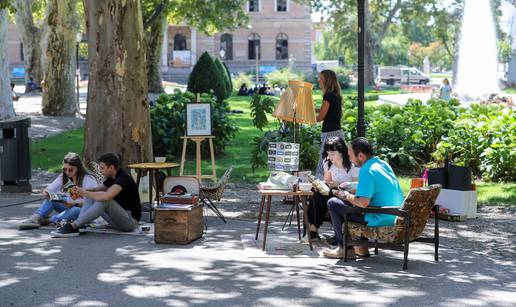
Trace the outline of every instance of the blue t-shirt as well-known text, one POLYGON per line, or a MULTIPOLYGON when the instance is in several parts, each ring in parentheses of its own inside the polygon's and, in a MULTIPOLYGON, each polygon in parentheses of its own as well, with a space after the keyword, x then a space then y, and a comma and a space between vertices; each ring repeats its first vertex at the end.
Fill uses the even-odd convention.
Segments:
MULTIPOLYGON (((399 183, 392 169, 389 164, 381 160, 377 157, 373 157, 362 166, 359 173, 359 180, 357 188, 356 196, 370 198, 369 206, 379 206, 400 207, 403 202, 403 194, 399 183)), ((365 221, 368 222, 368 226, 374 227, 385 226, 393 226, 397 216, 384 214, 377 214, 365 213, 365 221)))

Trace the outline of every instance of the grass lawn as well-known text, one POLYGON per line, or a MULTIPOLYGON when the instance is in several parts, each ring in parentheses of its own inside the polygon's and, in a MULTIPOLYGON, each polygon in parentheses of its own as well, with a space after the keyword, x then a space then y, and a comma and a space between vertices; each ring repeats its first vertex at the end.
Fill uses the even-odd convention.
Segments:
MULTIPOLYGON (((232 177, 233 182, 257 183, 266 180, 269 173, 267 169, 258 169, 253 172, 250 163, 253 137, 263 136, 265 131, 260 131, 253 126, 250 115, 249 102, 252 97, 244 97, 232 96, 228 102, 232 110, 241 109, 243 113, 233 113, 229 115, 239 128, 239 133, 228 144, 225 155, 216 158, 216 165, 217 175, 221 176, 230 165, 234 166, 232 177)), ((32 167, 52 171, 59 171, 61 167, 61 158, 69 151, 81 153, 83 148, 83 129, 81 128, 41 140, 32 143, 32 167)), ((504 184, 500 183, 478 183, 478 202, 485 205, 516 206, 516 183, 504 184)), ((185 174, 195 174, 195 164, 194 159, 190 159, 185 165, 185 174)), ((410 177, 400 177, 400 182, 405 193, 410 189, 410 177)), ((203 157, 203 173, 208 173, 211 167, 208 157, 203 157)), ((314 103, 319 106, 323 100, 320 91, 314 91, 314 103)), ((277 129, 278 122, 270 116, 269 129, 277 129)), ((178 174, 180 170, 176 169, 173 174, 178 174)), ((366 102, 373 104, 374 102, 366 102)))
POLYGON ((516 94, 516 88, 508 88, 502 91, 505 93, 512 94, 516 94))

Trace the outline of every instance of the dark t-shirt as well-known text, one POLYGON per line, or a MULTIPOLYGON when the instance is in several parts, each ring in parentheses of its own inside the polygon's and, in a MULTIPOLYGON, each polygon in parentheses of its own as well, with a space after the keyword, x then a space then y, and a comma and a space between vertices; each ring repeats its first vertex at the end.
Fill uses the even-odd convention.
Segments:
POLYGON ((323 121, 322 132, 329 132, 338 130, 342 129, 340 123, 342 115, 342 97, 338 96, 332 92, 328 92, 324 95, 323 100, 329 102, 329 108, 327 113, 323 121))
POLYGON ((103 184, 108 188, 115 184, 116 184, 122 187, 122 191, 114 197, 114 200, 123 208, 128 211, 131 211, 131 215, 135 220, 139 221, 141 217, 141 204, 139 196, 138 188, 136 184, 133 179, 122 170, 117 170, 116 179, 110 178, 106 179, 103 184))

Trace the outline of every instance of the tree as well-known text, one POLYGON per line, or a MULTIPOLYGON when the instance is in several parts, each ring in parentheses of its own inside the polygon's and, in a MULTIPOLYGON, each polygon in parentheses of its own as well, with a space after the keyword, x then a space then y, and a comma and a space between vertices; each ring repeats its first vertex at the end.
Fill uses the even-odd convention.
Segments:
POLYGON ((57 116, 72 116, 79 112, 74 92, 75 88, 75 81, 76 61, 75 57, 76 39, 77 31, 79 27, 77 13, 76 15, 77 0, 62 1, 58 0, 49 0, 47 10, 48 38, 46 52, 46 66, 44 80, 43 91, 42 112, 44 115, 57 116))
POLYGON ((21 39, 23 46, 23 51, 26 73, 26 78, 32 77, 35 83, 39 84, 43 79, 43 57, 41 44, 44 31, 43 26, 46 22, 42 22, 44 13, 44 9, 46 5, 46 1, 42 0, 13 0, 12 5, 15 20, 17 28, 20 33, 21 39), (40 27, 36 26, 36 22, 40 24, 40 27))
POLYGON ((228 98, 229 97, 231 93, 229 84, 230 82, 228 79, 228 75, 221 61, 216 57, 214 57, 214 63, 218 71, 218 77, 217 75, 218 82, 216 82, 216 88, 214 88, 215 95, 217 96, 219 102, 224 100, 228 98))
POLYGON ((7 4, 4 0, 0 1, 0 120, 8 119, 14 117, 15 115, 12 98, 10 90, 9 66, 7 54, 7 41, 8 13, 6 8, 7 4))
POLYGON ((225 63, 223 62, 222 62, 225 72, 227 75, 228 84, 227 84, 229 96, 230 96, 233 91, 233 87, 231 74, 229 69, 225 63))
POLYGON ((87 114, 86 118, 84 156, 86 160, 93 160, 105 152, 114 152, 120 155, 123 168, 129 163, 148 161, 152 159, 151 135, 149 113, 149 106, 147 98, 147 78, 144 55, 143 24, 139 0, 128 0, 124 1, 112 0, 97 1, 93 0, 84 0, 85 11, 87 18, 87 29, 89 49, 89 74, 87 114))
POLYGON ((194 67, 189 77, 187 90, 193 93, 208 93, 213 90, 215 93, 215 88, 218 88, 221 81, 219 75, 219 71, 216 66, 212 58, 208 52, 204 52, 200 57, 198 61, 194 67))
POLYGON ((212 35, 218 31, 234 29, 243 25, 249 20, 244 9, 245 0, 192 0, 188 1, 178 0, 141 0, 142 2, 145 36, 145 47, 147 58, 147 72, 150 92, 162 92, 160 63, 161 57, 161 50, 163 42, 163 34, 169 22, 176 23, 184 22, 190 26, 208 35, 212 35))

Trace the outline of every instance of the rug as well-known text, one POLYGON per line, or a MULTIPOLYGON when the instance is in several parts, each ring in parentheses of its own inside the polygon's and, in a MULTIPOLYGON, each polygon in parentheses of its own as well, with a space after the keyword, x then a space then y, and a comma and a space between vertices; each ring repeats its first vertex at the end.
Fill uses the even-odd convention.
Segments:
POLYGON ((330 246, 323 240, 312 240, 313 251, 310 250, 308 242, 306 238, 304 238, 300 241, 298 240, 297 233, 275 234, 268 234, 266 244, 266 250, 262 252, 263 236, 263 232, 260 232, 258 240, 255 240, 255 234, 241 234, 241 240, 246 254, 248 258, 267 258, 272 257, 307 258, 311 258, 322 257, 322 251, 330 246))
MULTIPOLYGON (((144 223, 140 224, 138 228, 131 232, 125 232, 119 231, 106 224, 90 224, 83 228, 79 229, 79 233, 98 233, 109 234, 122 235, 145 236, 154 236, 154 223, 144 223), (144 231, 145 227, 149 229, 144 231)), ((52 225, 49 225, 40 227, 41 229, 45 229, 56 230, 56 226, 52 225)))

